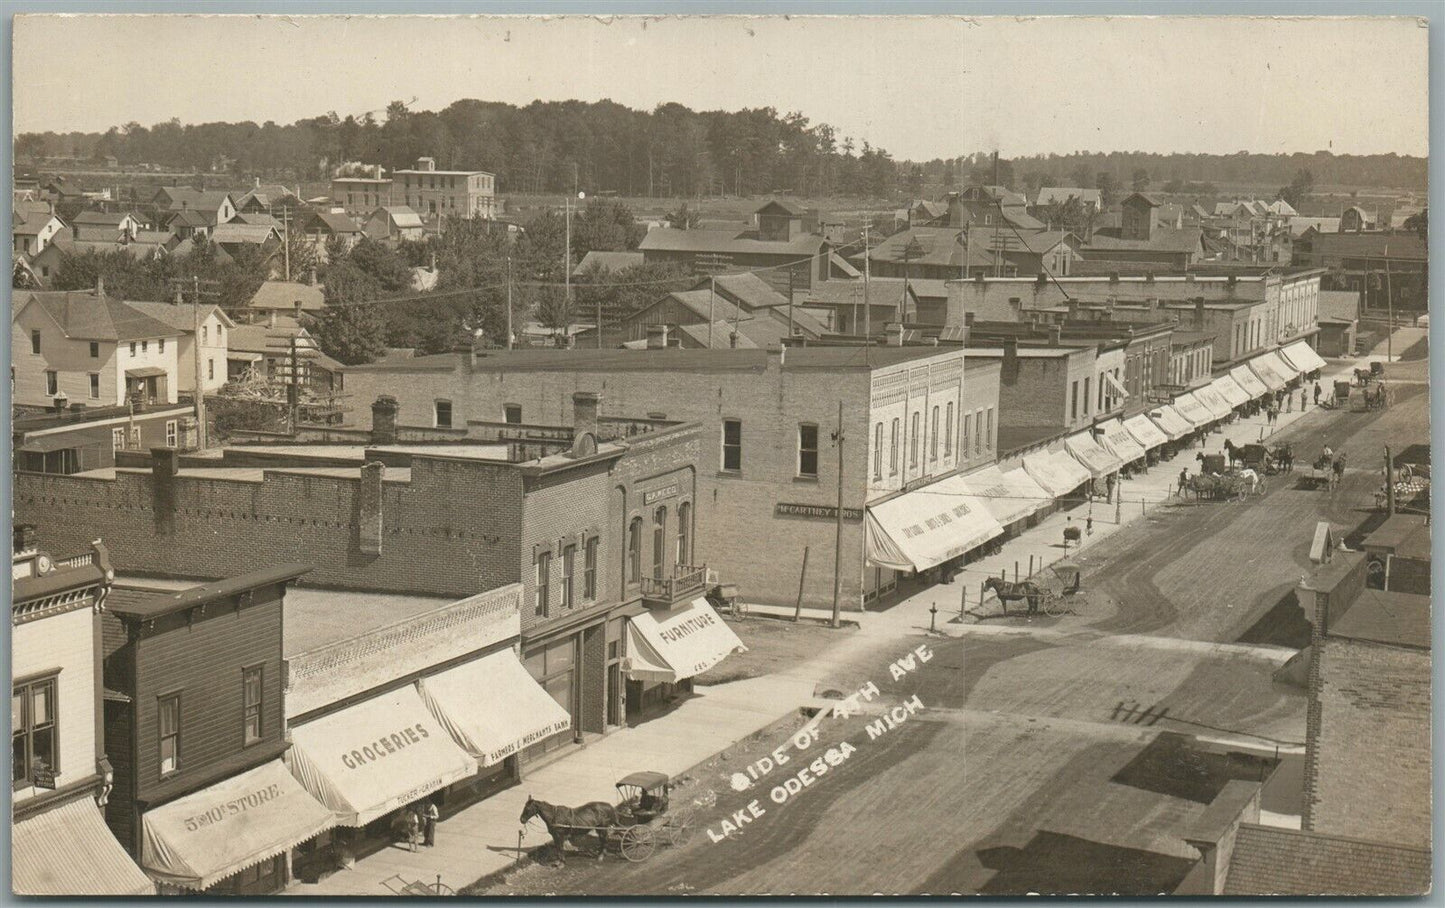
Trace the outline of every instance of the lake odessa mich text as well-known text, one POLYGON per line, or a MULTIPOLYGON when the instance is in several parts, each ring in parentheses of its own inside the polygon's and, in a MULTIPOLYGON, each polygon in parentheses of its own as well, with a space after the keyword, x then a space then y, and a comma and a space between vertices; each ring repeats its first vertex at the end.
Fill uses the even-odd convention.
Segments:
MULTIPOLYGON (((811 786, 833 769, 842 765, 858 748, 846 740, 826 749, 823 753, 772 786, 767 798, 776 804, 782 804, 811 786)), ((731 787, 738 792, 766 779, 773 771, 791 763, 796 753, 804 752, 819 741, 817 725, 821 715, 794 734, 788 742, 731 776, 731 787)), ((734 811, 715 827, 709 826, 706 831, 712 843, 720 843, 768 813, 759 798, 734 811)), ((916 693, 900 704, 885 708, 879 718, 865 726, 869 742, 876 740, 924 708, 916 693)), ((879 698, 881 693, 876 683, 870 681, 840 701, 829 714, 833 718, 847 718, 862 713, 862 704, 879 698)), ((898 681, 932 659, 933 655, 925 643, 889 665, 892 680, 898 681)))

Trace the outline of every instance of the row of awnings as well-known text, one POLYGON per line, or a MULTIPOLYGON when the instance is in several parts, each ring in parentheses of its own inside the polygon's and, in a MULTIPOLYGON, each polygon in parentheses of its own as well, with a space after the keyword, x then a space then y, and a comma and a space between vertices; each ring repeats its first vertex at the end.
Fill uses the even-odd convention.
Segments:
MULTIPOLYGON (((335 826, 360 827, 572 727, 572 717, 529 673, 509 647, 291 728, 292 745, 284 757, 144 813, 141 864, 154 879, 198 890, 279 854, 335 826)), ((629 618, 628 672, 632 677, 675 682, 700 673, 745 646, 703 598, 664 614, 649 613, 629 618)))
POLYGON ((902 571, 923 571, 980 546, 1004 533, 1004 528, 1032 514, 1057 498, 1068 496, 1090 480, 1102 478, 1146 457, 1148 451, 1186 436, 1231 415, 1234 410, 1285 385, 1300 374, 1326 365, 1303 340, 1256 358, 1146 414, 1107 421, 1026 456, 1018 464, 989 466, 965 475, 952 476, 865 508, 865 543, 867 559, 871 564, 902 571))

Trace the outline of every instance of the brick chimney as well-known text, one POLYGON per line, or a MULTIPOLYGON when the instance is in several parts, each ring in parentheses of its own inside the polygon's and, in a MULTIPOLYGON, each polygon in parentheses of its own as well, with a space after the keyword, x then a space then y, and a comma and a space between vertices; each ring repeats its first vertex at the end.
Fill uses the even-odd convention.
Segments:
POLYGON ((370 436, 371 445, 386 445, 395 444, 397 439, 396 420, 399 407, 396 399, 389 395, 382 395, 375 400, 372 405, 372 426, 370 436))
POLYGON ((383 520, 383 482, 385 467, 381 462, 367 462, 360 469, 360 476, 358 509, 359 513, 358 546, 361 553, 367 555, 380 555, 382 550, 383 520))
POLYGON ((175 531, 176 487, 179 468, 179 450, 167 447, 158 447, 151 450, 152 462, 152 503, 155 532, 159 535, 173 535, 175 531))
POLYGON ((13 529, 13 554, 17 556, 34 552, 38 546, 38 534, 34 524, 16 524, 13 529))
POLYGON ((1061 345, 1062 341, 1062 326, 1055 324, 1048 326, 1049 345, 1056 347, 1061 345))
POLYGON ((904 326, 900 323, 891 323, 886 326, 887 336, 887 345, 892 346, 903 346, 903 340, 905 332, 904 326))
POLYGON ((579 438, 584 434, 591 434, 596 438, 599 428, 599 410, 602 397, 601 393, 592 391, 578 391, 573 393, 573 422, 574 438, 579 438))
POLYGON ((1199 297, 1194 300, 1194 315, 1195 325, 1197 329, 1203 329, 1206 324, 1206 309, 1204 297, 1199 297))
POLYGON ((1011 384, 1017 380, 1019 368, 1018 357, 1018 340, 1014 336, 1003 339, 1003 357, 1001 379, 1006 382, 1011 384))

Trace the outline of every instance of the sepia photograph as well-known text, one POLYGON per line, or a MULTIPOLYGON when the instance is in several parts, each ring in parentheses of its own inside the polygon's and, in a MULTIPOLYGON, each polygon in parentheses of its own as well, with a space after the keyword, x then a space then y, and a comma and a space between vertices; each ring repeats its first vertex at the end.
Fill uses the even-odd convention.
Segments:
POLYGON ((276 14, 12 14, 11 111, 12 894, 20 896, 472 897, 1426 896, 1433 887, 1431 464, 1428 258, 1430 21, 1411 16, 1124 16, 774 15, 394 15, 276 14))

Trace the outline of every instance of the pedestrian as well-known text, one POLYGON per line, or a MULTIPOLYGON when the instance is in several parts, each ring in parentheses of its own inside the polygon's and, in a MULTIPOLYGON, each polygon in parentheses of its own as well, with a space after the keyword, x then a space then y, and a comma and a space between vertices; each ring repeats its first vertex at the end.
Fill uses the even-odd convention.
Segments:
POLYGON ((1322 389, 1320 384, 1317 380, 1314 384, 1313 395, 1314 403, 1317 408, 1320 405, 1320 401, 1322 397, 1322 389))
POLYGON ((1179 475, 1178 488, 1178 493, 1181 498, 1184 496, 1188 483, 1188 467, 1183 467, 1179 475))
POLYGON ((406 847, 413 853, 417 851, 420 827, 420 820, 416 810, 413 806, 408 806, 401 811, 394 822, 393 826, 394 834, 403 841, 406 847))
POLYGON ((435 843, 437 825, 439 818, 439 809, 433 800, 428 799, 425 803, 422 813, 424 836, 424 844, 428 847, 433 847, 435 843))
POLYGON ((1307 391, 1302 387, 1300 396, 1301 412, 1305 412, 1307 403, 1307 391))
POLYGON ((1286 412, 1292 412, 1293 408, 1293 395, 1286 391, 1282 393, 1285 399, 1285 408, 1286 412))
POLYGON ((1092 535, 1093 529, 1093 522, 1092 515, 1088 515, 1086 518, 1086 535, 1092 535))

